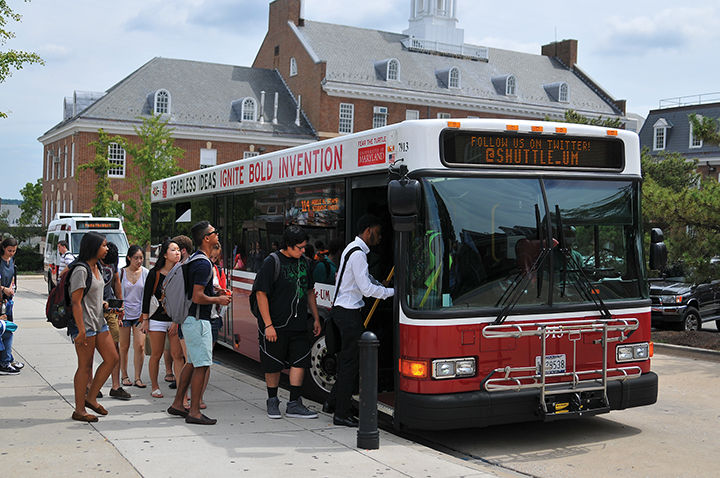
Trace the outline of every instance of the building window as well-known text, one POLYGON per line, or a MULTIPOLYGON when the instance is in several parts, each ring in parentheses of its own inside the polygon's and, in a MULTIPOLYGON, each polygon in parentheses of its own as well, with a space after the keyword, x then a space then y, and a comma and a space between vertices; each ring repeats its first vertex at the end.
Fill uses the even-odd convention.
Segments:
POLYGON ((388 112, 387 107, 379 106, 375 106, 373 109, 373 117, 372 128, 376 128, 383 127, 387 125, 387 120, 388 112))
POLYGON ((242 110, 241 115, 242 121, 256 121, 256 104, 254 98, 245 98, 242 103, 242 110))
POLYGON ((296 76, 298 72, 297 69, 297 63, 295 58, 291 56, 290 61, 290 76, 296 76))
POLYGON ((170 93, 166 90, 162 89, 155 92, 154 105, 154 110, 155 114, 170 114, 170 93))
POLYGON ((48 148, 46 156, 46 165, 45 172, 44 170, 45 175, 44 179, 49 181, 50 177, 50 169, 52 161, 51 151, 48 148))
POLYGON ((386 77, 388 81, 393 80, 397 81, 399 78, 399 62, 395 59, 390 59, 387 64, 387 73, 386 77))
POLYGON ((416 120, 420 119, 419 110, 413 110, 410 109, 406 110, 406 120, 416 120))
POLYGON ((506 84, 506 90, 505 94, 508 96, 515 96, 516 94, 516 79, 514 75, 510 75, 507 77, 506 84))
POLYGON ((70 174, 72 178, 74 176, 75 162, 75 143, 73 142, 71 146, 71 167, 70 174))
MULTIPOLYGON (((693 126, 691 122, 690 124, 690 128, 689 147, 692 148, 701 148, 703 145, 703 140, 695 135, 693 130, 693 126)), ((698 119, 700 118, 699 116, 698 119)))
POLYGON ((110 143, 108 150, 108 160, 111 164, 111 167, 108 171, 108 177, 117 177, 121 178, 125 177, 125 158, 126 154, 124 149, 118 143, 110 143))
POLYGON ((344 134, 353 133, 354 123, 354 104, 340 103, 339 116, 339 125, 338 132, 344 134))
POLYGON ((246 159, 258 156, 261 154, 258 152, 245 151, 243 154, 243 159, 246 159))
POLYGON ((209 167, 215 166, 217 163, 217 149, 212 149, 200 148, 200 169, 203 169, 209 167))
POLYGON ((460 88, 460 73, 458 68, 454 67, 452 68, 451 68, 449 72, 448 83, 448 87, 451 88, 460 88))
POLYGON ((451 117, 450 113, 442 112, 438 113, 437 114, 437 118, 440 119, 447 119, 451 118, 451 117))
POLYGON ((567 84, 568 83, 562 83, 559 88, 558 99, 559 102, 568 102, 569 96, 569 88, 567 84))
POLYGON ((666 128, 662 127, 658 127, 654 129, 654 150, 664 150, 666 146, 666 128))
POLYGON ((69 205, 69 212, 74 212, 73 207, 73 199, 71 194, 69 205))
POLYGON ((66 178, 68 174, 68 149, 66 144, 64 147, 64 173, 63 177, 65 177, 66 178))

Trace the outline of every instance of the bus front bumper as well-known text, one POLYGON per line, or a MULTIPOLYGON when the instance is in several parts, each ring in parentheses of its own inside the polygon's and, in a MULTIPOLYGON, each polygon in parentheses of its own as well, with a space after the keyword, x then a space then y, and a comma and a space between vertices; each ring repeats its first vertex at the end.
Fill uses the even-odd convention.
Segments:
MULTIPOLYGON (((417 394, 399 391, 395 398, 394 422, 398 427, 422 430, 442 430, 480 427, 501 424, 543 420, 539 402, 540 392, 535 390, 496 392, 490 393, 484 390, 451 394, 417 394)), ((610 406, 603 411, 616 410, 653 404, 657 401, 658 385, 658 378, 655 373, 649 372, 637 378, 624 381, 610 381, 606 389, 610 406)))

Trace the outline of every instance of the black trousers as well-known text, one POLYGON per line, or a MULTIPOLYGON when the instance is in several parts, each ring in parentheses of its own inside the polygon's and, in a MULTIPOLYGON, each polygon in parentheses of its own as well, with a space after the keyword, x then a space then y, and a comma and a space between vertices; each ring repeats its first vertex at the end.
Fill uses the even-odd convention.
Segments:
POLYGON ((338 368, 337 379, 331 393, 328 402, 335 405, 335 417, 346 418, 352 415, 351 404, 352 394, 358 379, 359 356, 358 351, 358 342, 364 330, 362 317, 360 309, 346 309, 337 306, 332 309, 332 316, 340 332, 341 340, 341 349, 338 354, 338 368))

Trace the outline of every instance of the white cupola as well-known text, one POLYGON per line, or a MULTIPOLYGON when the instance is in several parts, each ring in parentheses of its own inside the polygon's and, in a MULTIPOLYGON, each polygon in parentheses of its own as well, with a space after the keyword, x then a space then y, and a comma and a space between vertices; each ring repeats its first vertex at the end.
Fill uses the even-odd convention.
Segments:
POLYGON ((464 30, 456 27, 457 21, 457 0, 411 0, 411 15, 409 21, 409 28, 402 33, 412 38, 426 42, 434 42, 441 44, 462 47, 464 40, 464 30))

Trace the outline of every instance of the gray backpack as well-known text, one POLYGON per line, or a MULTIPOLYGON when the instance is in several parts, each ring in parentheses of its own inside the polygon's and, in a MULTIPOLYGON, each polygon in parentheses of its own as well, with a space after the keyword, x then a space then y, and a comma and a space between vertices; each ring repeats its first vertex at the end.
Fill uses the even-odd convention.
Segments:
MULTIPOLYGON (((199 251, 190 256, 185 262, 176 264, 169 272, 163 281, 161 301, 166 312, 174 323, 181 324, 185 321, 192 303, 192 284, 190 284, 189 269, 190 263, 197 260, 205 260, 210 262, 206 255, 199 251)), ((212 266, 210 274, 208 278, 208 283, 212 278, 212 266)))

